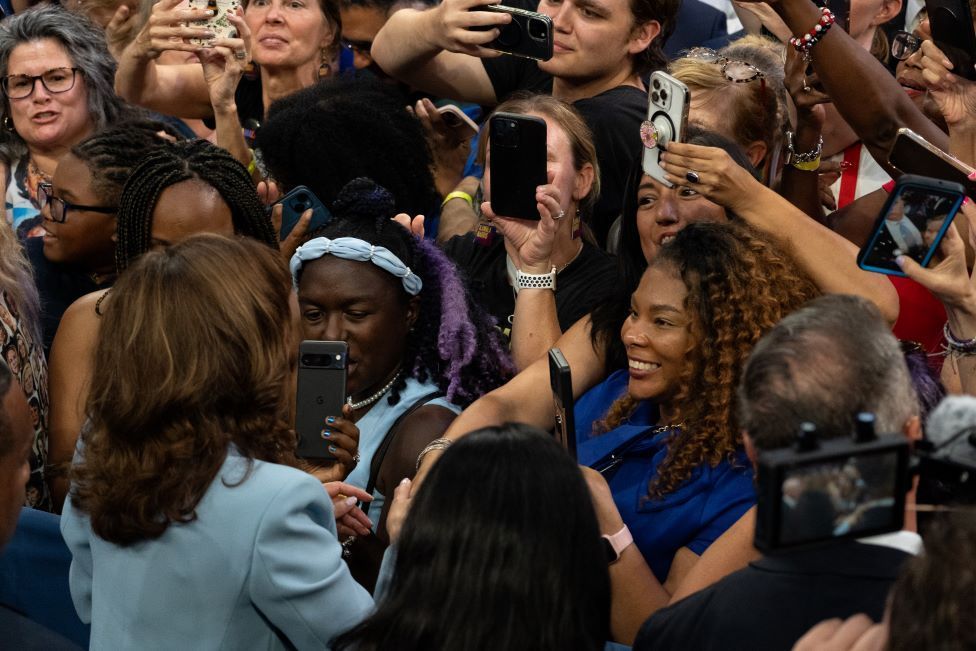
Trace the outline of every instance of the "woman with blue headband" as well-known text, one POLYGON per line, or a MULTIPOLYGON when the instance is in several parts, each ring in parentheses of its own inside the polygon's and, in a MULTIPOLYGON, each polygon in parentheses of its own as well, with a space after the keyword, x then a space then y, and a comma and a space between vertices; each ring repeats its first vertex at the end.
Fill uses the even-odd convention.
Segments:
POLYGON ((298 248, 291 261, 305 339, 343 341, 348 344, 347 383, 349 402, 344 414, 337 414, 324 427, 329 436, 358 429, 358 459, 336 447, 339 459, 347 459, 348 483, 374 491, 374 499, 366 514, 376 523, 375 534, 346 545, 355 562, 351 563, 357 578, 369 584, 378 566, 379 552, 386 545, 384 499, 404 477, 413 477, 417 455, 444 431, 460 410, 513 374, 508 355, 490 318, 472 303, 452 263, 433 244, 417 239, 391 219, 395 212, 393 196, 368 179, 355 179, 341 191, 332 207, 337 219, 298 248))

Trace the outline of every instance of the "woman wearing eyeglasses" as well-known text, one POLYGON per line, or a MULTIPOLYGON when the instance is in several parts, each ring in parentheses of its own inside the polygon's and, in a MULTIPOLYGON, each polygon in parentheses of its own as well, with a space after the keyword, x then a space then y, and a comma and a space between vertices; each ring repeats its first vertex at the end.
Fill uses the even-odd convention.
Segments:
POLYGON ((73 146, 100 128, 119 121, 127 111, 112 89, 115 65, 105 45, 104 35, 86 18, 62 9, 57 5, 42 5, 12 16, 0 23, 0 84, 3 94, 0 110, 0 162, 5 168, 5 197, 6 217, 22 238, 43 234, 37 192, 40 184, 51 181, 59 159, 73 146))

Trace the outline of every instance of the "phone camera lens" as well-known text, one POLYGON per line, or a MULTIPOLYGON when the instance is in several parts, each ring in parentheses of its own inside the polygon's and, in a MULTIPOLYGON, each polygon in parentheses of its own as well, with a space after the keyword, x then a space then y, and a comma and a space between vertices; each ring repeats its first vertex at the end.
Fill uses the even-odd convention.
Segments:
POLYGON ((652 95, 652 101, 657 104, 660 100, 660 96, 658 92, 653 90, 652 95))
POLYGON ((666 101, 667 99, 667 91, 662 89, 660 92, 660 96, 663 101, 666 101))
POLYGON ((528 23, 528 31, 529 35, 532 39, 546 41, 548 34, 547 23, 544 21, 533 17, 528 23))
POLYGON ((659 80, 658 79, 654 79, 652 83, 654 89, 660 89, 661 85, 659 80))

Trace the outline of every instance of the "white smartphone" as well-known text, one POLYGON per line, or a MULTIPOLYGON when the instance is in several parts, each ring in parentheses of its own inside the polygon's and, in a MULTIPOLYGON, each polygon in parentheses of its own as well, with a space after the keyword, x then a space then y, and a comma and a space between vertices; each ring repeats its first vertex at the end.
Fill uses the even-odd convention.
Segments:
POLYGON ((660 156, 668 142, 681 142, 686 131, 690 99, 689 90, 683 83, 667 73, 657 71, 651 74, 648 92, 648 105, 647 118, 641 126, 641 139, 644 145, 642 166, 645 173, 668 187, 674 186, 665 179, 665 173, 659 163, 660 156))
MULTIPOLYGON (((193 27, 206 27, 215 34, 215 38, 237 38, 237 30, 227 17, 227 14, 235 12, 241 4, 240 0, 189 0, 190 9, 209 9, 216 14, 210 18, 205 20, 191 22, 193 27)), ((210 39, 191 38, 190 42, 195 45, 206 46, 212 45, 210 39)))

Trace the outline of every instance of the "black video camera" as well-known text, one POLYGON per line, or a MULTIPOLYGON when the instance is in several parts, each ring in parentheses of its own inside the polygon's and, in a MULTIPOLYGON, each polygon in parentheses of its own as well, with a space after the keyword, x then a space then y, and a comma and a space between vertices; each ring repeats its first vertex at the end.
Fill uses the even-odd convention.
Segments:
POLYGON ((916 474, 927 480, 940 482, 953 500, 973 501, 976 496, 976 427, 962 430, 935 443, 920 441, 913 451, 907 438, 901 433, 877 437, 873 414, 863 413, 857 416, 856 429, 852 436, 820 441, 813 423, 803 423, 794 446, 760 453, 757 465, 757 486, 758 500, 755 546, 764 553, 801 548, 898 531, 903 528, 906 495, 916 474))

